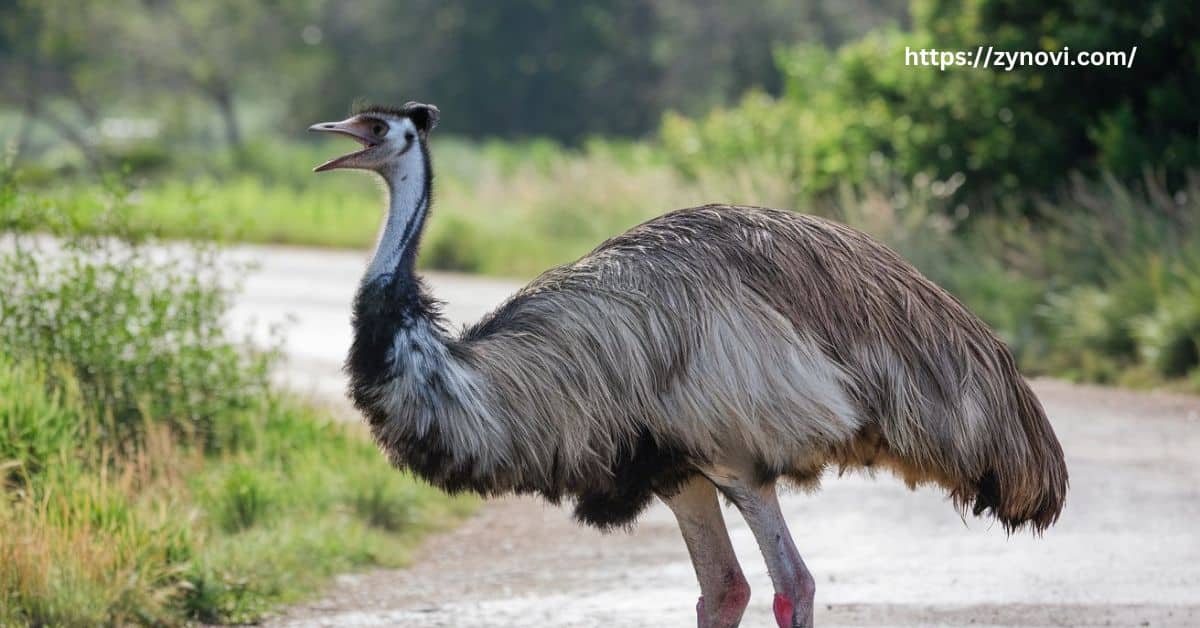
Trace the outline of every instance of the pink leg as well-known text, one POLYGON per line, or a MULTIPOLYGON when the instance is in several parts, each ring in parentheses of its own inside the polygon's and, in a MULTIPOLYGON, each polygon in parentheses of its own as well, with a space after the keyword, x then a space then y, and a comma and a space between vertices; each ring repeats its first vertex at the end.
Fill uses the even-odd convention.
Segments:
POLYGON ((696 607, 699 628, 736 628, 749 601, 750 590, 737 561, 722 518, 715 488, 707 479, 697 476, 678 493, 664 499, 676 516, 695 569, 702 593, 696 607))
POLYGON ((723 490, 740 510, 755 536, 766 563, 776 592, 772 608, 779 628, 813 628, 813 602, 815 591, 815 582, 796 549, 779 506, 773 485, 755 488, 739 483, 722 486, 723 490))

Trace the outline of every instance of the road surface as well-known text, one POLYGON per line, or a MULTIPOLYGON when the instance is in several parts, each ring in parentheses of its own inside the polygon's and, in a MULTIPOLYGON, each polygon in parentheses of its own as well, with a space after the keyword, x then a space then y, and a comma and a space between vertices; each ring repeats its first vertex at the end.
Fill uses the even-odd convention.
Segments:
MULTIPOLYGON (((820 493, 787 495, 782 501, 797 543, 818 583, 816 619, 819 626, 941 625, 948 626, 1200 626, 1200 398, 1138 393, 1039 381, 1035 383, 1067 453, 1072 486, 1061 521, 1040 539, 1024 533, 1007 538, 1001 527, 980 519, 961 519, 936 489, 909 491, 891 476, 827 475, 820 493)), ((657 504, 631 533, 604 534, 574 525, 566 508, 550 507, 532 499, 511 498, 491 502, 460 528, 429 538, 408 569, 343 575, 316 600, 291 608, 269 622, 273 626, 363 626, 630 627, 693 626, 697 586, 682 542, 669 511, 657 504)), ((267 324, 292 317, 285 348, 290 360, 284 377, 299 391, 333 403, 342 399, 343 381, 337 369, 350 340, 349 303, 365 258, 363 254, 244 246, 233 255, 257 261, 261 268, 246 277, 246 292, 235 308, 234 317, 263 337, 267 324)), ((456 325, 474 319, 516 288, 515 283, 434 273, 429 281, 456 325)), ((769 580, 750 533, 734 511, 725 510, 733 540, 754 593, 742 626, 771 626, 769 580)))

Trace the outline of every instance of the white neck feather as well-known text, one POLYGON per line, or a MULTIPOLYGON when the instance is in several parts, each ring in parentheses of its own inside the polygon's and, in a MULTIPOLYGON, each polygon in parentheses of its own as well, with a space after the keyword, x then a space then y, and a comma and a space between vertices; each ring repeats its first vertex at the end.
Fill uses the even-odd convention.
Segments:
POLYGON ((430 204, 428 192, 432 170, 420 143, 424 139, 408 119, 388 121, 393 133, 412 132, 411 143, 395 157, 391 169, 380 172, 389 186, 388 215, 355 301, 355 339, 347 365, 355 404, 370 413, 376 438, 393 455, 414 457, 430 477, 443 478, 471 469, 476 481, 516 463, 513 442, 533 440, 513 436, 511 427, 494 409, 486 376, 454 348, 456 342, 448 339, 440 317, 411 275, 412 254, 430 204), (390 343, 381 334, 392 334, 390 343))
POLYGON ((425 182, 428 175, 427 166, 419 146, 413 145, 400 159, 391 172, 381 173, 387 181, 389 192, 389 207, 387 217, 365 276, 365 282, 370 283, 395 272, 402 256, 418 235, 420 224, 428 208, 430 199, 426 195, 425 182))

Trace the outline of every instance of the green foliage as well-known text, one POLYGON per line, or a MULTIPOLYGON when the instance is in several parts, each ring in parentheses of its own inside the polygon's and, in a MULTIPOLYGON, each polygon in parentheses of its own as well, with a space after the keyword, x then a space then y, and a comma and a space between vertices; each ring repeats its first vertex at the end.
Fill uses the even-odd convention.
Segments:
POLYGON ((1133 330, 1145 362, 1156 372, 1168 377, 1183 377, 1200 366, 1200 294, 1194 288, 1187 293, 1175 295, 1161 303, 1157 310, 1135 321, 1133 330))
POLYGON ((834 198, 814 204, 808 208, 865 230, 889 244, 928 276, 962 301, 1005 339, 1026 372, 1104 383, 1150 386, 1165 383, 1186 388, 1200 380, 1200 364, 1196 356, 1196 314, 1200 261, 1200 179, 1192 176, 1186 186, 1168 194, 1162 182, 1151 177, 1134 187, 1109 176, 1096 181, 1078 177, 1052 197, 1040 197, 1037 220, 1023 214, 1016 205, 976 219, 952 218, 946 206, 953 202, 928 190, 932 183, 842 187, 834 198))
POLYGON ((276 483, 270 475, 264 475, 261 469, 255 469, 242 466, 235 466, 229 470, 228 474, 221 484, 214 515, 222 528, 230 532, 235 532, 249 528, 265 520, 270 513, 276 500, 276 483))
POLYGON ((397 104, 413 98, 435 101, 443 106, 445 130, 477 137, 548 136, 571 143, 592 134, 638 135, 652 130, 667 106, 697 112, 720 105, 754 85, 777 91, 781 78, 770 57, 774 45, 816 39, 833 45, 888 20, 903 19, 906 1, 852 2, 821 0, 763 0, 750 9, 727 3, 700 4, 676 0, 594 0, 566 3, 519 0, 500 4, 478 0, 342 5, 313 19, 325 41, 312 47, 324 55, 316 78, 298 83, 302 90, 291 109, 312 118, 343 109, 350 94, 397 104), (397 60, 411 60, 400 74, 395 71, 397 60))
POLYGON ((668 114, 659 133, 674 163, 687 172, 720 167, 763 169, 792 183, 798 199, 824 195, 845 184, 878 184, 883 163, 888 173, 909 180, 922 175, 941 184, 944 192, 979 209, 989 209, 1040 193, 1053 193, 1068 172, 1109 173, 1124 181, 1135 181, 1151 163, 1165 175, 1170 188, 1183 184, 1184 173, 1200 164, 1199 118, 1193 105, 1200 97, 1200 47, 1187 33, 1197 25, 1190 2, 1170 0, 1120 8, 1099 1, 1052 6, 1015 0, 980 0, 966 3, 927 1, 916 3, 912 31, 877 30, 833 53, 807 46, 781 51, 777 57, 786 85, 779 99, 752 92, 738 106, 695 119, 668 114), (974 50, 980 44, 1004 51, 1040 50, 1127 51, 1138 45, 1134 68, 1032 67, 998 70, 906 66, 906 50, 974 50))
MULTIPOLYGON (((1136 44, 1137 52, 1132 68, 1030 68, 997 75, 993 82, 998 105, 1011 108, 1016 118, 1037 120, 1036 133, 1038 150, 1020 181, 1027 187, 1042 188, 1055 184, 1062 173, 1074 169, 1104 170, 1127 180, 1140 176, 1146 164, 1154 164, 1168 173, 1174 186, 1188 169, 1200 164, 1200 144, 1196 132, 1199 119, 1194 104, 1200 96, 1200 46, 1191 35, 1200 24, 1194 4, 1178 0, 1155 0, 1134 5, 1116 5, 1098 0, 1053 4, 1021 0, 975 0, 963 3, 940 0, 921 0, 914 5, 914 21, 934 35, 942 46, 971 47, 983 43, 999 50, 1055 50, 1068 45, 1072 51, 1128 51, 1136 44)), ((994 164, 997 169, 1013 168, 1018 164, 1004 161, 994 164)))
POLYGON ((43 472, 53 459, 66 453, 73 447, 81 427, 70 413, 76 393, 68 390, 49 391, 46 379, 31 367, 15 364, 7 356, 0 356, 0 474, 0 478, 8 478, 0 486, 15 483, 24 478, 43 472))
POLYGON ((356 514, 370 526, 387 531, 399 531, 415 523, 419 516, 416 506, 418 501, 413 493, 413 487, 402 487, 379 478, 362 487, 354 497, 353 504, 356 514))
MULTIPOLYGON (((839 184, 833 192, 799 206, 855 225, 882 238, 1000 331, 1027 370, 1095 381, 1147 384, 1166 378, 1189 378, 1187 306, 1174 304, 1190 279, 1200 235, 1200 182, 1194 179, 1172 190, 1162 177, 1149 175, 1134 185, 1112 176, 1076 177, 1047 196, 1014 195, 980 216, 954 198, 962 177, 942 181, 923 175, 902 179, 882 157, 870 161, 866 185, 839 184), (1024 212, 1032 203, 1036 217, 1024 212)), ((437 202, 424 239, 421 261, 427 268, 526 277, 581 256, 609 236, 671 209, 717 201, 787 207, 796 201, 797 191, 784 174, 741 167, 755 158, 749 145, 774 135, 750 125, 746 146, 728 153, 729 165, 696 161, 682 175, 668 160, 669 151, 652 144, 591 140, 574 150, 549 142, 475 144, 436 137, 437 202)), ((35 231, 44 217, 51 230, 74 229, 142 235, 167 234, 366 248, 374 239, 382 212, 381 188, 367 174, 310 175, 306 167, 323 159, 330 150, 276 143, 253 144, 248 149, 260 174, 234 174, 233 165, 217 159, 205 166, 212 173, 193 180, 151 180, 131 192, 113 184, 60 190, 52 202, 39 195, 34 210, 13 211, 7 224, 35 231)))
MULTIPOLYGON (((1159 183, 1149 179, 1139 188, 1125 187, 1111 178, 1100 182, 1078 181, 1054 203, 1043 203, 1041 210, 1047 221, 1029 222, 993 241, 993 255, 1006 268, 1019 270, 1022 280, 1038 287, 1040 294, 1018 318, 1032 324, 1039 342, 1032 346, 1017 343, 1026 366, 1084 380, 1120 383, 1132 372, 1150 373, 1150 381, 1182 377, 1199 366, 1194 353, 1195 314, 1200 248, 1200 187, 1195 179, 1175 195, 1165 194, 1159 183)), ((968 304, 975 305, 972 285, 950 284, 968 304)), ((976 227, 996 232, 994 219, 983 221, 976 227)))
MULTIPOLYGON (((175 244, 169 257, 125 238, 79 235, 54 203, 18 188, 9 173, 0 171, 0 213, 7 227, 51 226, 58 238, 6 232, 0 254, 0 531, 0 626, 178 624, 193 622, 254 622, 275 606, 316 588, 328 575, 362 566, 399 564, 416 535, 464 512, 470 503, 451 499, 392 470, 361 431, 293 404, 267 384, 273 354, 253 351, 224 330, 230 296, 211 251, 175 244)), ((90 197, 91 228, 125 234, 122 194, 104 209, 99 195, 90 197)))
POLYGON ((0 118, 0 139, 28 161, 97 171, 124 162, 138 170, 158 168, 167 154, 144 145, 147 137, 174 155, 184 143, 240 151, 245 140, 266 130, 294 134, 311 122, 341 113, 358 97, 396 105, 415 98, 443 105, 445 129, 477 137, 549 136, 572 143, 595 133, 639 135, 652 131, 667 107, 697 113, 726 103, 748 88, 759 86, 777 94, 782 82, 771 57, 774 46, 808 40, 833 46, 881 24, 905 19, 906 1, 762 0, 751 12, 733 4, 699 4, 678 0, 591 0, 569 3, 517 0, 502 4, 469 0, 342 3, 337 0, 242 2, 235 1, 127 0, 82 4, 65 0, 6 0, 0 3, 0 118))
POLYGON ((12 250, 0 258, 0 273, 6 283, 0 307, 0 345, 19 348, 23 359, 46 372, 58 367, 78 388, 80 397, 92 415, 102 418, 91 437, 118 444, 143 430, 148 416, 181 434, 193 435, 212 448, 235 436, 237 427, 233 419, 257 413, 269 391, 267 355, 249 354, 226 333, 223 318, 228 307, 228 293, 210 287, 217 269, 211 252, 197 250, 190 260, 156 261, 143 249, 104 238, 84 238, 62 243, 14 236, 12 250))

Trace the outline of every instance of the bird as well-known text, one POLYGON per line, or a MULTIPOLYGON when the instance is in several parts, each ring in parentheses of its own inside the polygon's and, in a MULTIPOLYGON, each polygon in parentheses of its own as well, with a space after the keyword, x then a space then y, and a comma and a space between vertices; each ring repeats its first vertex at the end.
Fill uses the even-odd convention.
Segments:
POLYGON ((674 513, 699 583, 698 627, 737 627, 751 595, 722 518, 721 498, 738 510, 756 539, 775 591, 771 609, 779 628, 812 627, 815 585, 782 515, 776 492, 782 485, 815 486, 826 469, 888 469, 910 485, 939 484, 961 513, 990 514, 1010 533, 1026 527, 1039 534, 1059 518, 1069 483, 1063 452, 1048 418, 1003 341, 966 307, 882 243, 860 231, 827 219, 787 210, 712 204, 672 211, 606 240, 580 259, 549 269, 477 322, 452 332, 414 265, 434 195, 429 137, 440 117, 435 105, 411 102, 399 107, 367 106, 343 121, 314 124, 309 130, 352 137, 362 148, 323 163, 313 170, 358 169, 378 174, 386 185, 389 208, 352 306, 353 339, 345 364, 351 398, 389 462, 446 491, 485 495, 537 494, 554 503, 569 500, 576 520, 603 530, 628 528, 657 497, 674 513))

